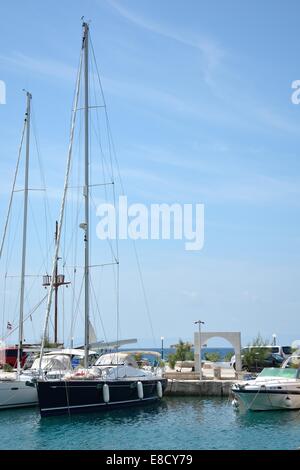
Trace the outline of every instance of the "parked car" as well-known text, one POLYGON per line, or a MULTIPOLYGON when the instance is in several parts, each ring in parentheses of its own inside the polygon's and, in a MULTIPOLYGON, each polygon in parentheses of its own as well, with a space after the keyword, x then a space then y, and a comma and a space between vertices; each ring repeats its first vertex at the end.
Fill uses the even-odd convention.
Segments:
POLYGON ((271 352, 277 354, 278 354, 281 356, 285 359, 286 359, 291 355, 293 351, 291 346, 271 346, 271 352))
MULTIPOLYGON (((289 357, 292 353, 292 348, 289 346, 269 346, 261 347, 267 351, 267 356, 262 360, 257 360, 257 365, 252 367, 251 370, 247 366, 243 360, 244 353, 248 352, 250 348, 251 349, 258 350, 261 348, 259 347, 252 347, 242 348, 241 352, 242 368, 244 370, 254 371, 257 372, 265 367, 280 367, 285 359, 289 357)), ((236 369, 236 362, 235 355, 233 355, 230 361, 230 366, 236 369)))

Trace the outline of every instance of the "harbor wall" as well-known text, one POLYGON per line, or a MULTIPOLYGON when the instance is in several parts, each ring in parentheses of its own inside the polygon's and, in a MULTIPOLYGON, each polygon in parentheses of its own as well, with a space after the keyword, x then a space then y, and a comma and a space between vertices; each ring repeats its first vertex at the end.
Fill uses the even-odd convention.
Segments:
POLYGON ((165 393, 166 396, 211 396, 226 397, 231 396, 231 387, 237 381, 231 380, 197 380, 170 380, 169 378, 167 387, 165 393))

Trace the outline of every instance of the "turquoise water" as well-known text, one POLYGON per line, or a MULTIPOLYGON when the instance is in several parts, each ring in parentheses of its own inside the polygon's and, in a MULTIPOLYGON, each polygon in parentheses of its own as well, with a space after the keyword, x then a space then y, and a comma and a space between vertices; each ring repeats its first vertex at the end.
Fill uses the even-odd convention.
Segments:
POLYGON ((299 411, 263 412, 242 414, 234 410, 227 399, 181 398, 167 397, 159 404, 125 410, 116 410, 101 414, 81 415, 70 417, 56 417, 40 419, 38 409, 10 410, 0 412, 0 449, 129 449, 174 449, 178 450, 187 449, 295 449, 300 447, 300 415, 299 411))

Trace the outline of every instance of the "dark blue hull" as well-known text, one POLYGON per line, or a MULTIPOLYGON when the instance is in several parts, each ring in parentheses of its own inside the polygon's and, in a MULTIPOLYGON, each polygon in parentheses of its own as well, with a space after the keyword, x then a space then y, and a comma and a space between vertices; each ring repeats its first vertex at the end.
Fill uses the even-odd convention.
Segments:
POLYGON ((40 412, 43 417, 47 416, 104 411, 109 409, 133 406, 138 406, 157 401, 161 399, 160 395, 158 381, 161 385, 162 393, 165 389, 167 384, 167 379, 159 378, 155 378, 146 380, 139 379, 102 381, 104 380, 86 380, 52 381, 37 381, 37 388, 40 412), (142 383, 142 399, 138 389, 138 382, 142 383), (108 389, 109 399, 105 395, 104 388, 108 389))

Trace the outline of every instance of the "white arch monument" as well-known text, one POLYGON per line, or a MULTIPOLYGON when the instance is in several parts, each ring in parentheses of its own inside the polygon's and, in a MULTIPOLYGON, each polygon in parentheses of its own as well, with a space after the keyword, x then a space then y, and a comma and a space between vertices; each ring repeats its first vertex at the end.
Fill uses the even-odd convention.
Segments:
MULTIPOLYGON (((236 371, 239 372, 242 370, 241 355, 241 332, 201 332, 201 342, 202 348, 204 344, 206 344, 209 339, 217 337, 221 337, 231 343, 233 347, 235 352, 236 362, 236 371)), ((195 360, 195 371, 200 373, 200 349, 199 332, 194 332, 194 346, 195 354, 194 352, 195 360)))

